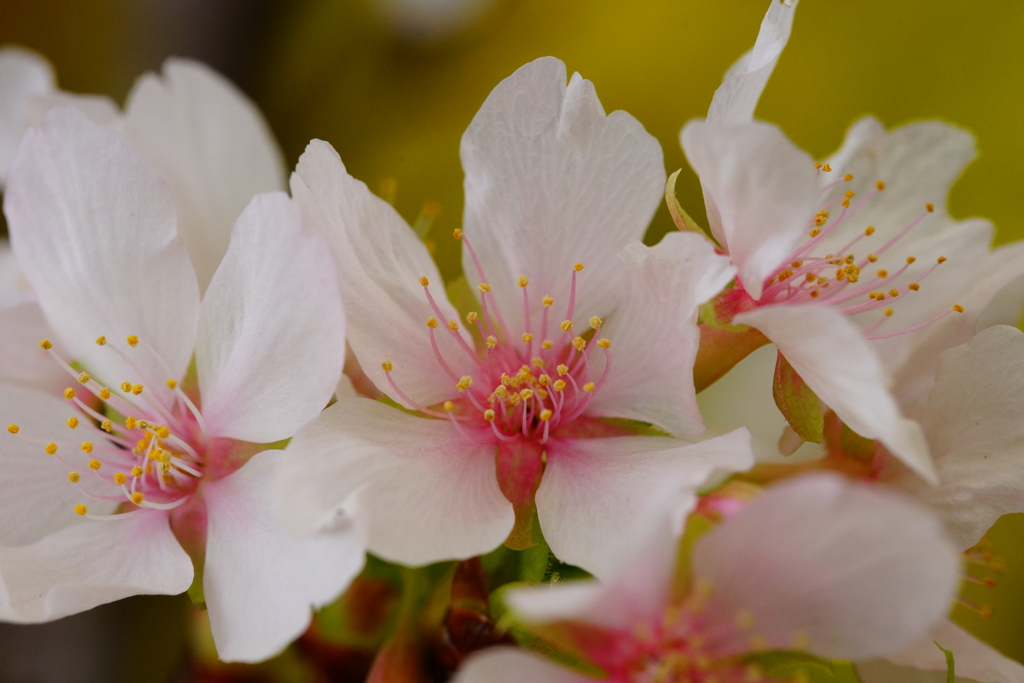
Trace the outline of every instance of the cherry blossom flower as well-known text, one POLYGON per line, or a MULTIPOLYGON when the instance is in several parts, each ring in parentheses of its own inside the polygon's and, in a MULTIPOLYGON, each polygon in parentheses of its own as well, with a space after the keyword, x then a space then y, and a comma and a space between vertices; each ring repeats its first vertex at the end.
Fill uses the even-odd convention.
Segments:
POLYGON ((695 492, 715 472, 745 470, 751 463, 745 430, 695 445, 666 436, 642 435, 621 419, 639 421, 681 436, 703 430, 692 383, 697 307, 732 278, 734 270, 698 235, 674 234, 652 249, 639 244, 665 184, 660 147, 635 119, 621 111, 606 116, 591 83, 574 74, 567 87, 564 63, 547 57, 524 66, 493 91, 461 140, 467 202, 461 241, 475 309, 461 318, 440 287, 440 276, 425 247, 393 209, 348 175, 336 152, 319 140, 309 145, 292 178, 292 190, 307 223, 327 233, 339 268, 339 286, 349 317, 349 344, 367 375, 389 399, 406 410, 363 399, 342 399, 293 439, 282 474, 280 503, 283 522, 301 537, 355 490, 363 491, 371 552, 401 563, 418 564, 485 553, 507 540, 516 548, 531 545, 534 508, 547 541, 559 558, 604 575, 656 492, 670 490, 677 495, 664 512, 678 524, 695 502, 695 492))
POLYGON ((765 679, 756 654, 769 650, 804 650, 823 658, 861 659, 890 655, 919 640, 943 618, 959 582, 959 559, 940 523, 923 508, 903 497, 828 474, 814 474, 777 484, 695 542, 689 566, 675 567, 676 547, 650 546, 610 583, 580 582, 516 589, 506 595, 507 604, 527 632, 593 669, 593 675, 573 670, 521 649, 497 648, 472 657, 455 678, 457 683, 520 681, 579 683, 599 678, 617 683, 648 683, 660 681, 737 683, 765 679))
POLYGON ((334 393, 344 356, 344 325, 332 264, 321 236, 303 228, 298 206, 282 192, 257 195, 236 221, 227 250, 202 299, 196 273, 177 227, 174 195, 149 162, 126 138, 110 128, 93 124, 73 107, 54 109, 26 136, 10 168, 4 204, 15 255, 60 343, 43 339, 36 350, 69 373, 63 399, 29 388, 0 384, 0 412, 9 426, 2 432, 0 486, 4 508, 0 528, 0 618, 21 622, 48 621, 135 593, 182 593, 193 581, 193 562, 199 570, 214 636, 222 659, 251 661, 272 655, 306 628, 311 608, 334 599, 363 563, 359 528, 341 514, 317 536, 298 542, 276 531, 269 486, 280 452, 264 445, 283 440, 316 416, 334 393))

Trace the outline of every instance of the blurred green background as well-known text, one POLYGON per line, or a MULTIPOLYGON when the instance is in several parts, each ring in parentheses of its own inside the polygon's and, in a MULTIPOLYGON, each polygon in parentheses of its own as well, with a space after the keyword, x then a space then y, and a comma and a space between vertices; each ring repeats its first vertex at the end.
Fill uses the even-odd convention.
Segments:
MULTIPOLYGON (((753 43, 768 0, 332 0, 0 0, 0 44, 15 42, 39 51, 54 62, 61 86, 69 91, 107 93, 121 102, 139 73, 157 68, 168 55, 194 56, 227 74, 260 104, 292 165, 310 138, 325 138, 337 148, 352 174, 378 189, 385 182, 398 182, 396 207, 411 220, 429 200, 442 207, 433 231, 446 278, 458 272, 456 244, 442 237, 459 225, 462 208, 462 175, 458 158, 459 137, 492 87, 526 61, 553 54, 594 82, 607 110, 624 109, 638 118, 662 143, 668 172, 685 166, 677 135, 686 119, 703 115, 725 69, 753 43)), ((958 217, 980 215, 994 220, 1000 243, 1024 237, 1019 207, 1019 162, 1024 153, 1024 3, 1001 0, 858 0, 801 0, 792 39, 758 108, 758 117, 779 124, 795 142, 820 158, 837 147, 848 124, 869 112, 891 127, 918 118, 939 117, 966 127, 977 136, 980 155, 951 193, 951 212, 958 217)), ((994 549, 1009 562, 1001 587, 971 598, 996 606, 994 617, 984 623, 966 611, 957 617, 1013 656, 1024 659, 1024 522, 1005 518, 993 536, 994 549)), ((135 602, 138 614, 166 610, 166 651, 182 652, 182 602, 135 602)), ((704 219, 697 179, 686 169, 678 182, 679 201, 698 219, 704 219)), ((13 680, 35 680, 21 669, 11 673, 12 629, 0 629, 0 675, 13 680)), ((134 680, 160 680, 175 668, 156 656, 149 673, 132 673, 134 680)), ((662 208, 647 238, 654 242, 672 225, 662 208)), ((115 666, 102 680, 128 675, 115 666)))

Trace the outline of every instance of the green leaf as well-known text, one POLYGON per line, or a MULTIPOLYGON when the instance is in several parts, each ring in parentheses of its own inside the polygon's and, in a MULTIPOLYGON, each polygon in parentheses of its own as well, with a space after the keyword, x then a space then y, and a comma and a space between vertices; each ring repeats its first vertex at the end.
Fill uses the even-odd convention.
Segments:
POLYGON ((946 679, 947 683, 955 683, 955 665, 953 652, 942 647, 936 640, 932 642, 944 653, 947 665, 947 674, 946 679))
POLYGON ((784 676, 807 670, 814 670, 826 673, 832 677, 835 673, 835 668, 831 660, 820 658, 805 652, 784 650, 772 650, 749 655, 743 659, 745 663, 755 665, 768 677, 784 676))
POLYGON ((795 432, 806 442, 821 443, 824 431, 824 415, 822 403, 814 393, 779 351, 773 386, 773 395, 777 406, 795 432))

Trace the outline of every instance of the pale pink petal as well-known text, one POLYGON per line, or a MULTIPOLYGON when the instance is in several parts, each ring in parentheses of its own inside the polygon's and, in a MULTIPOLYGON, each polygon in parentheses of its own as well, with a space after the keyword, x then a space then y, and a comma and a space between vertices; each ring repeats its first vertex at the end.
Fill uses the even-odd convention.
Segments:
POLYGON ((0 49, 0 188, 3 185, 8 167, 15 155, 22 135, 29 124, 25 109, 27 101, 33 97, 48 93, 57 86, 52 68, 44 58, 33 52, 19 47, 7 46, 0 49))
POLYGON ((587 683, 595 679, 586 676, 531 652, 511 647, 500 647, 486 650, 472 656, 461 666, 453 678, 451 683, 542 683, 587 683))
POLYGON ((764 280, 786 261, 807 229, 816 208, 817 184, 813 159, 797 147, 774 125, 758 123, 724 125, 695 120, 684 126, 681 137, 687 159, 701 180, 711 231, 730 255, 745 289, 755 300, 760 298, 764 280))
POLYGON ((878 487, 851 483, 833 474, 814 474, 781 482, 699 541, 693 552, 694 578, 712 588, 706 607, 709 631, 722 633, 708 645, 722 653, 749 651, 751 638, 761 636, 769 648, 792 648, 804 641, 812 653, 826 657, 855 659, 891 655, 922 637, 946 614, 959 582, 959 556, 938 519, 913 501, 878 487), (737 621, 744 613, 754 621, 751 629, 744 630, 737 621))
POLYGON ((139 79, 128 98, 125 117, 125 129, 128 136, 143 152, 171 187, 177 208, 179 231, 195 268, 201 291, 205 289, 227 248, 233 224, 254 194, 286 189, 283 158, 268 126, 255 105, 229 81, 203 64, 189 60, 170 59, 164 63, 162 75, 148 74, 139 79))
POLYGON ((455 383, 435 358, 425 322, 433 313, 418 278, 426 277, 444 317, 436 337, 441 354, 450 362, 467 357, 444 327, 444 321, 461 317, 447 301, 439 271, 421 240, 389 204, 370 193, 366 185, 348 175, 340 158, 329 144, 314 139, 303 154, 291 179, 292 193, 301 208, 305 225, 323 232, 328 238, 337 266, 340 291, 348 319, 348 341, 364 372, 379 389, 397 402, 412 407, 391 387, 380 364, 387 360, 393 362, 393 377, 406 396, 423 405, 432 405, 453 395, 455 383))
POLYGON ((818 397, 854 431, 862 436, 881 441, 890 452, 927 480, 934 483, 936 477, 926 441, 918 423, 903 416, 897 403, 887 389, 891 379, 868 342, 848 319, 834 308, 816 305, 787 306, 777 305, 759 308, 735 317, 735 323, 754 326, 773 341, 784 356, 818 397))
POLYGON ((57 531, 30 545, 15 547, 0 547, 0 581, 6 590, 6 600, 0 607, 0 619, 25 623, 50 621, 132 595, 149 594, 177 594, 187 590, 193 579, 192 562, 174 537, 165 512, 146 510, 126 514, 115 520, 93 520, 57 531))
MULTIPOLYGON (((618 305, 605 319, 595 338, 606 337, 611 341, 612 366, 606 379, 594 394, 587 410, 588 415, 629 418, 655 424, 673 434, 682 435, 700 433, 704 427, 696 401, 693 383, 693 365, 699 343, 699 330, 696 324, 699 306, 719 292, 732 278, 735 271, 726 257, 716 255, 710 242, 696 234, 675 232, 666 235, 656 247, 647 247, 638 242, 628 245, 619 256, 630 275, 621 279, 618 305)), ((599 377, 605 367, 605 354, 599 349, 593 349, 590 358, 594 376, 599 377)))
POLYGON ((10 546, 23 545, 34 542, 67 526, 78 526, 83 519, 74 513, 76 504, 86 503, 92 513, 105 514, 113 512, 116 502, 90 500, 66 478, 70 470, 82 473, 82 487, 96 491, 103 487, 91 486, 87 462, 92 457, 80 452, 79 443, 86 441, 100 443, 104 438, 83 418, 77 429, 71 430, 66 423, 70 416, 81 415, 71 403, 36 390, 7 384, 0 384, 0 496, 5 509, 0 517, 0 544, 10 546), (56 458, 46 454, 45 447, 48 442, 59 443, 56 455, 75 467, 69 467, 56 458), (17 435, 11 434, 7 428, 14 423, 19 429, 17 435))
MULTIPOLYGON (((518 330, 523 320, 523 295, 516 283, 519 276, 530 277, 531 308, 539 321, 541 296, 550 295, 555 299, 553 311, 564 320, 574 264, 580 262, 588 268, 579 273, 574 321, 582 327, 592 315, 605 316, 622 279, 615 266, 617 253, 631 240, 641 239, 662 198, 666 179, 660 145, 634 118, 621 110, 606 115, 592 84, 575 73, 567 86, 565 64, 548 56, 529 63, 501 82, 489 95, 462 138, 461 149, 466 204, 462 228, 481 259, 485 275, 507 323, 518 330)), ((473 286, 481 280, 465 248, 462 266, 473 286)))
POLYGON ((362 568, 365 556, 365 546, 361 531, 353 520, 339 519, 335 529, 303 540, 292 539, 278 529, 274 517, 272 493, 275 464, 286 455, 281 451, 271 450, 257 454, 241 468, 227 477, 207 484, 203 490, 208 514, 207 543, 203 582, 210 623, 219 658, 225 661, 260 661, 276 654, 309 627, 311 611, 335 600, 362 568))
POLYGON ((715 92, 707 117, 709 121, 725 123, 742 123, 751 121, 759 99, 790 36, 797 0, 773 0, 762 22, 754 47, 729 68, 721 86, 715 92))
POLYGON ((0 239, 0 310, 14 307, 27 302, 35 302, 35 296, 28 282, 17 263, 8 242, 0 239))
POLYGON ((484 554, 501 544, 512 529, 514 518, 512 506, 501 493, 496 478, 494 446, 467 441, 448 421, 415 417, 376 401, 359 398, 342 398, 296 435, 287 449, 280 468, 277 502, 283 527, 297 536, 305 537, 357 490, 367 522, 370 551, 392 561, 413 565, 484 554))
POLYGON ((142 155, 121 134, 88 121, 76 108, 61 108, 48 113, 40 127, 29 130, 10 169, 4 203, 13 250, 51 325, 72 355, 102 381, 112 384, 128 381, 145 384, 148 391, 164 396, 167 376, 180 380, 191 358, 199 314, 199 297, 194 273, 176 231, 173 200, 169 189, 142 155), (163 359, 161 364, 142 347, 129 350, 132 360, 146 375, 139 378, 112 350, 94 343, 102 335, 127 350, 126 335, 137 335, 163 359))
POLYGON ((668 520, 664 541, 671 544, 673 535, 681 534, 684 517, 696 505, 696 493, 715 473, 744 471, 753 465, 747 431, 739 430, 731 434, 695 445, 671 438, 634 436, 596 439, 554 440, 547 445, 547 462, 543 478, 536 494, 537 511, 544 535, 554 554, 563 561, 582 567, 599 578, 608 579, 622 563, 622 546, 631 539, 643 534, 652 519, 668 520))
POLYGON ((205 418, 211 430, 221 436, 266 444, 290 437, 325 408, 337 386, 345 356, 345 321, 336 284, 334 265, 324 235, 303 229, 299 206, 283 192, 256 195, 236 222, 229 248, 204 297, 196 349, 196 362, 205 418))
POLYGON ((945 352, 939 362, 935 385, 922 411, 921 423, 929 442, 939 477, 939 486, 929 486, 907 473, 899 477, 897 483, 938 510, 947 521, 960 547, 967 549, 976 543, 1002 514, 1024 512, 1024 387, 1024 333, 1013 327, 997 326, 985 330, 968 343, 945 352))
POLYGON ((936 643, 954 654, 956 683, 1024 683, 1024 665, 1009 658, 974 637, 949 620, 943 620, 928 635, 902 651, 883 660, 876 660, 857 663, 857 670, 863 683, 946 683, 947 665, 944 653, 936 647, 936 643))

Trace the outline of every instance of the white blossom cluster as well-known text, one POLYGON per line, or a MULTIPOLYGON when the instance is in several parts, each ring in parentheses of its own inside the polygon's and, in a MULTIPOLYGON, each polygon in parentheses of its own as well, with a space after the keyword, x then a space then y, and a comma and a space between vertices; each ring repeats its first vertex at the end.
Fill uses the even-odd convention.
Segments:
POLYGON ((131 595, 184 593, 205 604, 220 658, 253 663, 275 655, 308 628, 313 610, 338 599, 372 555, 413 567, 546 544, 552 556, 594 578, 504 589, 502 627, 531 637, 472 653, 454 674, 459 683, 541 682, 702 683, 800 679, 800 666, 848 659, 864 682, 946 680, 951 652, 958 681, 1024 682, 1024 669, 946 619, 966 580, 986 582, 992 563, 976 546, 1000 515, 1024 511, 1024 335, 1015 326, 1024 307, 1024 245, 991 248, 992 226, 983 219, 954 220, 945 209, 949 188, 976 153, 972 135, 949 124, 924 120, 889 131, 871 117, 853 123, 837 153, 818 163, 753 111, 789 36, 796 3, 772 1, 755 46, 728 71, 704 118, 685 123, 680 143, 703 188, 707 231, 679 205, 657 141, 626 112, 605 113, 592 84, 552 57, 526 64, 494 88, 461 139, 466 208, 459 231, 465 276, 446 285, 421 236, 385 201, 352 176, 328 141, 312 140, 288 179, 276 143, 256 108, 227 81, 200 64, 176 59, 138 81, 123 110, 105 98, 61 92, 46 61, 18 48, 0 50, 0 178, 10 241, 0 247, 0 535, 0 620, 25 623, 49 621, 131 595), (652 247, 640 242, 663 200, 679 228, 652 247))

